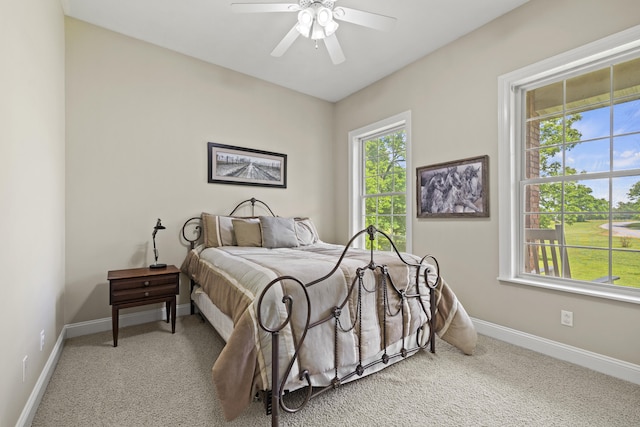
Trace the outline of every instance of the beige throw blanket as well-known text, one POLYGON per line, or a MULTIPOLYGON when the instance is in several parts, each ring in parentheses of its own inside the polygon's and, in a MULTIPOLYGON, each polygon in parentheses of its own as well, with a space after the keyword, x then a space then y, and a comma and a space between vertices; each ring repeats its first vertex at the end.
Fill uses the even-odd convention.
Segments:
MULTIPOLYGON (((290 275, 306 284, 327 274, 333 269, 344 247, 320 243, 305 247, 272 249, 245 247, 196 248, 189 253, 182 266, 182 271, 196 281, 219 309, 233 320, 234 330, 213 367, 213 378, 226 418, 230 420, 238 416, 258 391, 271 389, 271 336, 258 325, 258 299, 268 283, 279 276, 290 275)), ((286 380, 285 389, 292 390, 307 386, 298 376, 302 369, 308 369, 313 386, 327 386, 338 372, 338 378, 354 370, 355 366, 380 359, 384 353, 395 354, 403 348, 414 347, 418 329, 424 325, 429 314, 425 313, 418 299, 401 299, 393 292, 387 292, 387 314, 383 313, 383 292, 378 291, 379 275, 369 270, 364 274, 359 304, 357 289, 349 293, 357 268, 366 266, 369 261, 369 251, 350 249, 337 271, 326 280, 307 288, 311 303, 311 323, 332 316, 333 308, 345 304, 339 316, 339 326, 346 331, 338 334, 337 349, 334 344, 334 320, 329 321, 309 330, 296 362, 286 380), (336 353, 340 365, 335 367, 336 353)), ((279 370, 283 373, 294 354, 294 341, 298 341, 307 319, 307 304, 302 287, 291 279, 272 286, 265 295, 260 315, 265 326, 274 327, 286 321, 287 311, 282 299, 285 294, 293 296, 292 322, 280 332, 279 370)), ((434 330, 439 336, 469 355, 474 351, 477 336, 469 317, 447 284, 441 279, 436 290, 437 310, 434 330)), ((395 253, 375 252, 374 262, 388 266, 393 283, 400 288, 414 293, 416 268, 409 268, 399 261, 395 253)), ((429 279, 433 284, 438 277, 433 266, 427 266, 429 279)), ((428 309, 429 295, 422 286, 421 298, 428 309)), ((365 375, 383 368, 385 364, 379 364, 366 371, 365 375)), ((418 257, 404 255, 409 262, 419 262, 418 257)), ((426 326, 421 333, 424 342, 429 332, 426 326)))

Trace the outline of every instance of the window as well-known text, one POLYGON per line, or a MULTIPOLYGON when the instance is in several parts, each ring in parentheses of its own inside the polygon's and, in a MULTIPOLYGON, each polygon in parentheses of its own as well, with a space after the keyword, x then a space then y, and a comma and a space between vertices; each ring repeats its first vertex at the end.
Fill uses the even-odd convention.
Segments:
POLYGON ((640 26, 599 42, 501 77, 500 82, 502 120, 500 126, 500 279, 601 296, 640 302, 640 26))
MULTIPOLYGON (((412 186, 407 174, 410 169, 407 155, 409 151, 410 133, 410 113, 407 112, 349 133, 350 149, 350 233, 354 234, 371 224, 391 237, 400 251, 411 251, 410 233, 411 209, 410 197, 412 186)), ((391 246, 385 238, 373 242, 375 250, 390 250, 391 246)), ((370 247, 371 242, 363 237, 355 244, 359 247, 370 247)))

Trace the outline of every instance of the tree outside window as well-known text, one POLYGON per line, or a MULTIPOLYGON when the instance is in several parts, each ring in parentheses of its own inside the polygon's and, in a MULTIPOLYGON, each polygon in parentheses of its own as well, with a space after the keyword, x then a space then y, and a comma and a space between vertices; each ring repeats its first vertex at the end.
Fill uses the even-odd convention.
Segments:
MULTIPOLYGON (((361 139, 364 166, 363 187, 363 221, 365 226, 372 225, 384 232, 392 238, 398 249, 402 251, 406 251, 407 219, 406 193, 407 187, 406 133, 403 127, 374 137, 361 139)), ((391 250, 391 246, 386 239, 376 239, 373 243, 375 250, 391 250)), ((370 248, 372 243, 367 239, 365 247, 370 248)))

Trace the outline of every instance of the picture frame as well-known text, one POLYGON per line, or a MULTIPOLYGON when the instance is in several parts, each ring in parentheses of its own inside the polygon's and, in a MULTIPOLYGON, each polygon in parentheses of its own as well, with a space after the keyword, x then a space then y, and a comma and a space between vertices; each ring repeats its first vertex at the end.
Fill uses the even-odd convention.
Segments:
POLYGON ((489 204, 488 155, 459 160, 420 167, 416 169, 417 181, 417 218, 462 218, 489 217, 489 204))
POLYGON ((208 160, 208 183, 213 183, 287 188, 287 155, 279 153, 221 144, 210 142, 207 144, 208 160))

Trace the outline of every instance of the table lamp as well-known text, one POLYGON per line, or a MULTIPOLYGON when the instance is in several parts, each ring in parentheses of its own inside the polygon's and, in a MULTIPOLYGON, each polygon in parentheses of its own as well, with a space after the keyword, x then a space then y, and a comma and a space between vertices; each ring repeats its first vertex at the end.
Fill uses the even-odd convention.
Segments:
POLYGON ((158 251, 156 247, 156 245, 155 238, 158 230, 162 230, 166 228, 161 223, 161 219, 158 218, 157 222, 153 229, 152 235, 153 241, 153 248, 155 260, 154 264, 150 265, 150 268, 154 269, 165 268, 167 267, 167 265, 163 263, 158 263, 158 251))

